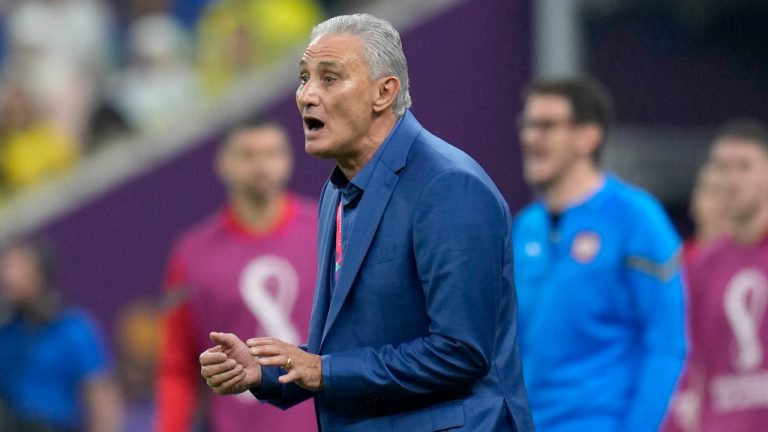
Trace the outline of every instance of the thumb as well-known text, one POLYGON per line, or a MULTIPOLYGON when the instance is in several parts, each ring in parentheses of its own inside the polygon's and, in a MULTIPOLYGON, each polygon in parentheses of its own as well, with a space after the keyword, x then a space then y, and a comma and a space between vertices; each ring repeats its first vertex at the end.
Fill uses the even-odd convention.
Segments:
POLYGON ((214 343, 220 345, 224 349, 228 349, 234 347, 236 342, 237 337, 233 334, 229 333, 211 332, 209 336, 210 340, 214 343))
POLYGON ((278 381, 281 384, 287 384, 296 381, 299 377, 297 372, 293 370, 283 375, 279 376, 278 381))

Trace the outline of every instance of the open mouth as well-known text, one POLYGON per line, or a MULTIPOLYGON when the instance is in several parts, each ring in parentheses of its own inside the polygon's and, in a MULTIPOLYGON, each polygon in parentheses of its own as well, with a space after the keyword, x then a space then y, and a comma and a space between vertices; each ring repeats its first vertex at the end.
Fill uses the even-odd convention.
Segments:
POLYGON ((324 122, 314 117, 309 116, 305 116, 304 118, 304 122, 306 127, 309 131, 317 131, 323 129, 325 125, 324 122))

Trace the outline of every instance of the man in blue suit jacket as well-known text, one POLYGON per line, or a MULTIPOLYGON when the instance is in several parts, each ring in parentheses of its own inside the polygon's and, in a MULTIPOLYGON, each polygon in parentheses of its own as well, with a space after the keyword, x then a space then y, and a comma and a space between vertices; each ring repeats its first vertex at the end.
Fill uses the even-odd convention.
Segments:
POLYGON ((201 354, 201 373, 216 394, 230 394, 250 390, 258 398, 286 408, 314 396, 322 431, 530 431, 532 427, 518 353, 510 210, 490 178, 469 156, 426 131, 409 111, 408 76, 399 36, 388 22, 366 15, 335 17, 317 26, 301 61, 297 103, 304 121, 306 150, 311 154, 336 159, 337 165, 321 195, 318 255, 319 268, 308 344, 300 348, 272 338, 249 339, 245 345, 235 334, 211 333, 211 340, 218 345, 201 354))

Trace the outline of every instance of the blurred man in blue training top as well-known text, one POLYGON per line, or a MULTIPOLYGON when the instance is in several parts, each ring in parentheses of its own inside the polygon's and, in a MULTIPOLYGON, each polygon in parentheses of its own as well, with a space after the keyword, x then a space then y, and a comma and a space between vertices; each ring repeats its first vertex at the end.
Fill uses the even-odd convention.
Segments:
POLYGON ((88 314, 76 308, 64 306, 54 286, 54 260, 49 248, 43 242, 27 240, 15 243, 4 249, 0 255, 0 300, 9 306, 8 315, 0 320, 0 403, 5 409, 5 415, 0 414, 0 431, 42 432, 57 431, 119 432, 121 425, 121 406, 117 389, 111 377, 107 347, 99 328, 88 314))
POLYGON ((587 79, 537 80, 528 86, 520 127, 525 179, 540 195, 516 217, 513 227, 516 277, 520 311, 520 338, 525 378, 537 431, 655 431, 660 424, 678 376, 684 356, 683 301, 679 261, 680 241, 659 203, 651 195, 601 170, 598 159, 613 117, 610 94, 599 84, 587 79))

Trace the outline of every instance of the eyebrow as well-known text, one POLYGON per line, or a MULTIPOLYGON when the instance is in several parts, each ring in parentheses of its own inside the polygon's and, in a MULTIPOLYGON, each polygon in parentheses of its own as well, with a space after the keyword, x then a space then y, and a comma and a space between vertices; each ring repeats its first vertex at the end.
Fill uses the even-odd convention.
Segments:
MULTIPOLYGON (((324 68, 335 69, 343 69, 343 68, 339 62, 326 60, 324 61, 320 61, 317 65, 324 68)), ((303 59, 299 61, 299 67, 305 67, 307 66, 307 62, 303 59)))
POLYGON ((320 63, 319 61, 319 66, 322 66, 328 68, 341 68, 341 66, 338 62, 332 61, 321 61, 320 63))

